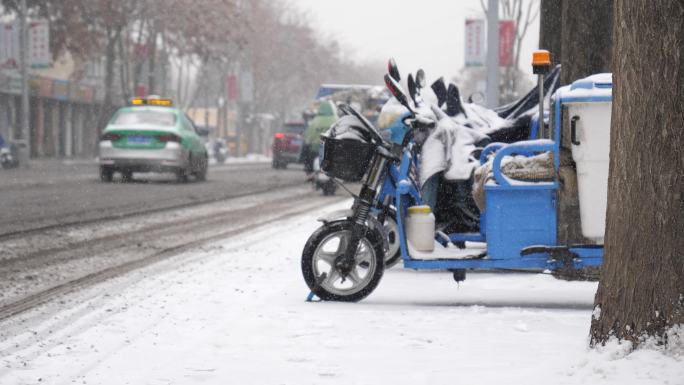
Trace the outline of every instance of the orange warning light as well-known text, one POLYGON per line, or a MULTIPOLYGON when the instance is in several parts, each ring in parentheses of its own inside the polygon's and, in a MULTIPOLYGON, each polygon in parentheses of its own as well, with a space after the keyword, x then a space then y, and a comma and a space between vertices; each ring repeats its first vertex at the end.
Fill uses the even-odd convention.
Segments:
POLYGON ((541 50, 533 52, 532 65, 533 67, 542 66, 550 66, 551 64, 551 56, 549 51, 545 50, 541 50))

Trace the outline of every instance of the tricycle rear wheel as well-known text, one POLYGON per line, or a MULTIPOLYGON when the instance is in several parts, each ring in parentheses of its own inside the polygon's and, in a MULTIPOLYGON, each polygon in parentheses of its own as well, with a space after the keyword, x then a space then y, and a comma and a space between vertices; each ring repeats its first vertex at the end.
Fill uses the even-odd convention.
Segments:
POLYGON ((388 239, 387 239, 389 248, 385 257, 385 268, 389 268, 398 263, 401 258, 400 241, 398 226, 396 219, 396 212, 394 208, 390 208, 388 214, 384 216, 383 226, 388 239))

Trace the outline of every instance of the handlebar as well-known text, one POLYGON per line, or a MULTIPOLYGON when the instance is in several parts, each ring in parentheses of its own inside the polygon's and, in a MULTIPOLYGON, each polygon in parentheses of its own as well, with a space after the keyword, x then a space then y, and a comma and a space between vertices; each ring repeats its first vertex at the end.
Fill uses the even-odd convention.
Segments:
POLYGON ((436 126, 436 121, 430 118, 418 115, 412 115, 408 115, 403 118, 402 122, 408 129, 404 136, 402 143, 402 147, 406 147, 413 138, 415 131, 426 131, 432 129, 436 126))
POLYGON ((407 116, 402 119, 402 122, 408 127, 413 129, 422 130, 426 130, 434 128, 437 125, 435 120, 418 115, 415 116, 407 116))
POLYGON ((341 103, 337 106, 343 113, 354 116, 361 122, 363 127, 377 145, 382 147, 386 150, 391 151, 392 147, 391 144, 384 140, 377 130, 368 119, 367 119, 360 113, 350 105, 341 103))

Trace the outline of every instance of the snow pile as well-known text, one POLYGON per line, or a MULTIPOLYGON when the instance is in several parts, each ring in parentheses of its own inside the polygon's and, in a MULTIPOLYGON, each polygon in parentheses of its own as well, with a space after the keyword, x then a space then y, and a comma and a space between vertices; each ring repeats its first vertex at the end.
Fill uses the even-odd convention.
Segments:
POLYGON ((432 132, 423 145, 420 169, 420 182, 422 186, 432 175, 445 170, 444 177, 448 180, 465 180, 469 178, 475 168, 479 165, 479 161, 470 155, 476 148, 476 144, 487 137, 477 130, 461 125, 449 117, 440 119, 436 129, 432 132))
POLYGON ((658 339, 652 338, 647 338, 641 342, 640 349, 649 349, 659 351, 672 357, 677 358, 684 362, 684 324, 679 324, 669 329, 664 338, 667 342, 667 345, 663 346, 658 339))
POLYGON ((575 98, 579 99, 596 98, 612 98, 612 73, 600 73, 576 81, 569 85, 560 88, 556 91, 555 98, 575 98))
POLYGON ((369 135, 363 124, 356 116, 350 115, 344 115, 337 120, 323 135, 323 136, 340 140, 352 140, 366 143, 370 142, 369 135))
POLYGON ((467 114, 467 118, 461 114, 454 118, 458 123, 469 126, 481 133, 487 135, 513 122, 502 118, 495 112, 495 111, 474 103, 464 103, 463 106, 467 114))
POLYGON ((638 349, 634 350, 632 343, 612 338, 603 345, 587 351, 578 363, 574 364, 566 373, 567 377, 558 383, 573 384, 579 383, 592 384, 665 384, 679 385, 684 384, 684 328, 680 325, 670 330, 668 347, 664 347, 649 339, 643 342, 638 349))
POLYGON ((253 153, 249 153, 242 157, 234 157, 230 156, 226 158, 224 163, 266 163, 271 162, 272 158, 261 154, 253 153))

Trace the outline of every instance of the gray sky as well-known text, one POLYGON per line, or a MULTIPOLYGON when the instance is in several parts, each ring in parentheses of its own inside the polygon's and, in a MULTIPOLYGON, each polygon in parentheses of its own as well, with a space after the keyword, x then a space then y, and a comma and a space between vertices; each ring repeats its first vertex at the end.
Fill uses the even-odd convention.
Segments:
MULTIPOLYGON (((385 61, 390 57, 395 58, 402 73, 413 72, 420 67, 424 68, 429 80, 444 75, 447 79, 457 74, 464 65, 464 24, 466 18, 484 17, 479 0, 423 0, 419 1, 381 0, 290 0, 307 13, 315 28, 323 32, 324 36, 334 37, 345 48, 352 50, 356 59, 374 59, 385 61)), ((523 47, 520 64, 521 69, 531 73, 528 63, 531 59, 531 52, 537 48, 539 28, 539 18, 528 30, 523 47)))

